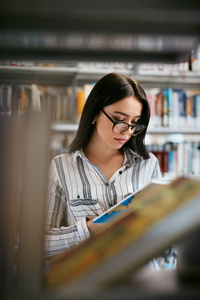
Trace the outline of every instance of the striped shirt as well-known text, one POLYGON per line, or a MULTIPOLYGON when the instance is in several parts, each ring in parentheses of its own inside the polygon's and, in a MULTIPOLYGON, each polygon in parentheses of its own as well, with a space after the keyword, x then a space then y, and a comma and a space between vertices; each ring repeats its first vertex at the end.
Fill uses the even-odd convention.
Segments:
POLYGON ((101 214, 124 198, 130 193, 137 192, 149 183, 153 179, 161 177, 161 174, 157 158, 150 152, 150 158, 145 160, 128 148, 124 148, 124 162, 122 167, 115 172, 109 181, 100 169, 86 158, 82 150, 77 151, 73 153, 62 154, 57 156, 52 160, 49 173, 49 192, 47 204, 47 211, 45 237, 45 246, 46 256, 51 256, 84 240, 90 236, 86 223, 86 218, 93 218, 101 214), (65 226, 61 226, 61 221, 65 218, 65 226))

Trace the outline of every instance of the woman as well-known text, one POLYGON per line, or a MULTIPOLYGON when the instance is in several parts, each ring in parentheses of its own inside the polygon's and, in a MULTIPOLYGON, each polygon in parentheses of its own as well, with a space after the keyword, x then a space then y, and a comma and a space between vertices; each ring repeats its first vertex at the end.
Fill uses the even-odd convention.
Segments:
POLYGON ((50 177, 45 244, 47 256, 55 254, 87 238, 98 230, 100 225, 92 222, 93 219, 120 201, 130 193, 139 191, 152 180, 161 176, 158 160, 153 154, 148 152, 144 144, 144 140, 150 116, 150 108, 143 88, 133 79, 122 74, 110 73, 99 80, 90 93, 84 107, 76 137, 70 146, 69 153, 59 155, 53 159, 50 170, 50 177), (60 225, 64 217, 65 226, 60 225))

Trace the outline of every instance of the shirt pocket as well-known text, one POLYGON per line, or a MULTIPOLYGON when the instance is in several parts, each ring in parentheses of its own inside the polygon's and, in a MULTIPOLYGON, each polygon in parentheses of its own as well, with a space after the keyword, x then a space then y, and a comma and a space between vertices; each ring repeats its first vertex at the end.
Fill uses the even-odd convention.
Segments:
POLYGON ((75 199, 69 200, 69 204, 70 208, 73 212, 73 213, 77 220, 78 220, 84 217, 93 218, 98 216, 102 214, 103 212, 103 211, 99 204, 97 199, 87 198, 77 198, 75 199))

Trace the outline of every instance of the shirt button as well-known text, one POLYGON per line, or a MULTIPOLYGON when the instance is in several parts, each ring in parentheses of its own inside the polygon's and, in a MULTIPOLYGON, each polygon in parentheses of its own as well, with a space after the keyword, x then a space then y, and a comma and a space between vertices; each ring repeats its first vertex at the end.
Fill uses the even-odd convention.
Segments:
POLYGON ((77 195, 78 200, 80 197, 80 195, 77 195))
POLYGON ((120 176, 122 173, 122 171, 119 171, 120 176))
POLYGON ((109 183, 106 183, 106 186, 109 186, 109 183))

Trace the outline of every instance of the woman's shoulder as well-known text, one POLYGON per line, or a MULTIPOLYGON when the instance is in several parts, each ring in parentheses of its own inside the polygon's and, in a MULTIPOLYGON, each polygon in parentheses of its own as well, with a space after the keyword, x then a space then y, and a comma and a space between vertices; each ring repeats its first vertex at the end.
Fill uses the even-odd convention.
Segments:
POLYGON ((53 160, 57 160, 69 157, 72 155, 68 152, 64 152, 66 153, 57 154, 57 155, 53 157, 53 160))
POLYGON ((75 161, 78 156, 82 157, 83 156, 82 151, 82 150, 78 150, 74 152, 72 152, 68 151, 64 153, 57 155, 53 158, 53 161, 66 161, 70 162, 71 161, 75 161))
POLYGON ((52 161, 56 162, 61 161, 68 161, 73 160, 74 156, 75 158, 75 153, 65 152, 66 153, 62 153, 57 155, 52 158, 52 161))
POLYGON ((151 152, 149 152, 149 155, 151 159, 157 160, 157 157, 151 152))

